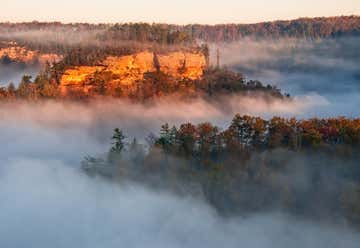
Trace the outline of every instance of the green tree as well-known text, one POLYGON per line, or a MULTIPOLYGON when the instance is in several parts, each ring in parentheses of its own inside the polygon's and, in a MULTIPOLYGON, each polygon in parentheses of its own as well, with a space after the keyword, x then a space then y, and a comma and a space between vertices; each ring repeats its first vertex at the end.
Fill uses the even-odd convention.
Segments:
POLYGON ((111 139, 113 140, 112 145, 113 145, 110 151, 111 151, 111 153, 119 154, 123 151, 125 147, 125 143, 126 137, 123 133, 119 128, 115 128, 117 129, 114 129, 114 133, 111 139))
POLYGON ((244 147, 244 148, 250 145, 252 141, 253 132, 252 128, 252 124, 253 118, 249 116, 242 116, 238 114, 233 118, 233 119, 229 128, 236 138, 237 141, 240 146, 240 147, 244 147))
POLYGON ((160 146, 166 152, 170 152, 171 148, 174 146, 176 138, 177 131, 176 127, 172 127, 171 129, 167 123, 163 125, 162 126, 160 132, 160 137, 157 139, 156 144, 160 146))

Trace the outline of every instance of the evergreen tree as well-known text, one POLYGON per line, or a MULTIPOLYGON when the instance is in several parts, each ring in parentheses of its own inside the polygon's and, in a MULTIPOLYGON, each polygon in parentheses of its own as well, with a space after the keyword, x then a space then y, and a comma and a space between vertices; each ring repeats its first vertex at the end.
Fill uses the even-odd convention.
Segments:
POLYGON ((126 137, 123 133, 119 128, 115 128, 117 129, 114 129, 114 133, 112 137, 113 142, 112 145, 113 145, 111 149, 111 153, 120 154, 124 150, 125 146, 125 141, 126 137))

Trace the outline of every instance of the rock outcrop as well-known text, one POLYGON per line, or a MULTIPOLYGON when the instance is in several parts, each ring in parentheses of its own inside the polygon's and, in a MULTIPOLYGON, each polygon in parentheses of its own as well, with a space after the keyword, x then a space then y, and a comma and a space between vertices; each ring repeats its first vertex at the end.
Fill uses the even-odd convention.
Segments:
POLYGON ((6 57, 12 61, 15 62, 20 62, 28 64, 40 63, 40 64, 44 65, 47 61, 51 63, 61 61, 62 57, 56 54, 43 54, 37 51, 33 51, 21 46, 18 46, 16 42, 9 42, 5 43, 1 43, 4 45, 3 48, 0 48, 0 59, 2 59, 6 57))
POLYGON ((132 55, 117 57, 111 56, 106 58, 100 65, 94 66, 78 66, 67 69, 64 73, 61 79, 60 86, 61 93, 65 95, 70 91, 80 91, 86 93, 96 86, 95 84, 99 82, 106 85, 103 87, 114 88, 120 88, 126 90, 136 87, 136 83, 143 80, 146 73, 160 72, 179 80, 186 79, 195 80, 201 78, 206 67, 206 58, 202 53, 190 52, 172 52, 165 54, 156 54, 152 52, 146 51, 132 55))

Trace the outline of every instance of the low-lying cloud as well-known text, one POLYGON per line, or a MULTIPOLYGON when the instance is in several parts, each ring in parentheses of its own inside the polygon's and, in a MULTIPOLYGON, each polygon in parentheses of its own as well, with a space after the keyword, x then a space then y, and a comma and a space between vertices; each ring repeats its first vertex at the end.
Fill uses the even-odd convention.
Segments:
POLYGON ((130 102, 125 100, 108 99, 100 100, 95 100, 89 103, 48 101, 31 103, 25 102, 3 103, 0 110, 0 120, 17 124, 20 123, 26 123, 26 125, 32 125, 70 129, 74 127, 88 129, 97 127, 101 128, 118 126, 122 127, 131 134, 138 134, 145 135, 151 132, 156 132, 163 123, 180 124, 186 122, 193 122, 197 123, 210 121, 223 125, 229 122, 236 113, 254 115, 270 118, 275 115, 284 116, 306 116, 309 111, 316 107, 326 106, 328 104, 327 100, 320 96, 315 94, 311 94, 303 96, 298 96, 291 99, 266 98, 259 96, 236 96, 228 97, 214 101, 208 101, 201 98, 185 101, 178 100, 175 98, 165 98, 157 100, 147 104, 130 102))
POLYGON ((160 100, 147 105, 120 100, 102 100, 85 103, 45 101, 36 103, 26 102, 2 103, 0 107, 0 135, 3 146, 0 150, 0 156, 4 161, 13 157, 23 156, 30 158, 55 159, 62 157, 65 162, 79 165, 82 158, 91 154, 100 154, 108 149, 113 129, 118 127, 122 129, 129 138, 135 137, 142 141, 151 133, 158 134, 162 124, 177 125, 188 122, 196 123, 211 122, 221 127, 226 127, 236 113, 249 114, 270 118, 274 115, 287 116, 302 116, 315 107, 328 104, 325 100, 315 94, 303 97, 299 97, 292 100, 266 100, 262 98, 245 97, 238 96, 211 103, 203 99, 198 99, 187 102, 177 101, 173 98, 160 100))
POLYGON ((325 117, 330 116, 345 115, 351 117, 358 116, 360 113, 357 106, 360 104, 360 79, 359 68, 360 60, 359 37, 345 37, 336 39, 313 40, 313 41, 298 39, 260 40, 244 39, 238 42, 223 44, 215 44, 211 45, 212 51, 212 64, 216 59, 216 54, 215 49, 219 48, 221 65, 238 71, 244 73, 247 78, 260 80, 277 86, 284 91, 289 93, 294 96, 298 96, 312 94, 316 94, 327 100, 329 104, 313 111, 316 115, 325 117))
POLYGON ((25 75, 29 75, 33 77, 36 77, 41 67, 37 65, 33 65, 29 66, 29 65, 13 63, 5 65, 0 63, 0 87, 6 87, 9 83, 13 83, 14 85, 18 85, 21 81, 22 77, 25 75))
POLYGON ((40 247, 120 247, 236 247, 243 246, 256 248, 309 247, 357 247, 360 240, 356 232, 340 227, 329 227, 294 219, 277 213, 270 213, 227 219, 218 216, 213 209, 199 199, 181 198, 165 192, 155 192, 137 185, 124 183, 119 185, 103 181, 98 178, 89 178, 76 169, 64 164, 61 160, 42 160, 22 158, 16 158, 5 163, 1 161, 0 174, 0 221, 0 245, 5 248, 40 247))

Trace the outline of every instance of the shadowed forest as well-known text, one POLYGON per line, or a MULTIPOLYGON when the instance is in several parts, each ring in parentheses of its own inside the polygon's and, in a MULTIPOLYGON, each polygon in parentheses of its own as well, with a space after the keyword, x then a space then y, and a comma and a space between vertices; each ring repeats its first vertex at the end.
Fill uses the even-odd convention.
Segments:
POLYGON ((92 176, 99 175, 119 182, 131 180, 160 189, 173 191, 179 194, 200 194, 223 215, 232 215, 277 209, 307 218, 314 218, 329 222, 340 222, 345 219, 353 225, 360 226, 360 204, 359 171, 360 119, 345 119, 347 118, 298 120, 275 117, 268 121, 257 117, 235 115, 228 129, 222 130, 208 122, 195 125, 188 123, 171 127, 167 124, 163 125, 158 136, 151 134, 147 137, 148 146, 141 145, 136 139, 128 138, 119 128, 115 129, 112 139, 112 147, 106 155, 101 157, 86 157, 82 164, 82 169, 92 176))

